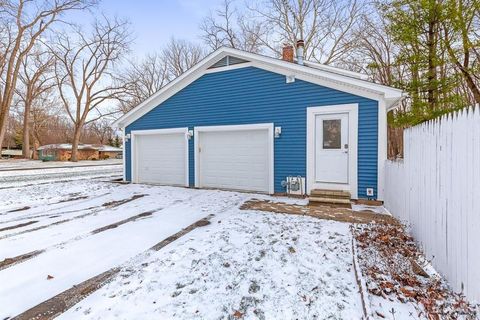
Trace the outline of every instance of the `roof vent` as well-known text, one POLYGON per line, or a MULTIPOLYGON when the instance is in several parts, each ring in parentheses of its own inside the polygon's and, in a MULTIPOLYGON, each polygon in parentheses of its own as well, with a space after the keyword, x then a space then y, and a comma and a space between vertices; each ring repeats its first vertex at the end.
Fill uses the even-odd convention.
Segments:
POLYGON ((299 65, 303 65, 304 63, 303 57, 304 53, 304 40, 298 40, 296 45, 297 47, 296 52, 297 62, 299 65))
POLYGON ((248 62, 248 61, 243 59, 232 56, 227 56, 218 61, 210 67, 208 68, 211 69, 216 68, 229 66, 248 62))

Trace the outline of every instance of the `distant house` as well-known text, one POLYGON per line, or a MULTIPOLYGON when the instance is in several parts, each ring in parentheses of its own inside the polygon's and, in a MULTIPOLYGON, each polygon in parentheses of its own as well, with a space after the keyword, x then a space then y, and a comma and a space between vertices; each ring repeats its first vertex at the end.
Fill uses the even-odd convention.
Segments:
MULTIPOLYGON (((80 144, 78 147, 78 160, 93 160, 117 158, 121 158, 123 149, 105 145, 85 144, 80 144)), ((72 144, 51 144, 49 145, 45 145, 38 148, 37 147, 38 157, 40 160, 49 161, 67 161, 71 159, 72 149, 72 144)))
POLYGON ((22 150, 20 149, 3 149, 1 153, 1 157, 8 158, 22 158, 22 150))
POLYGON ((99 158, 100 159, 122 158, 123 153, 123 149, 107 145, 95 145, 93 146, 98 146, 99 158))

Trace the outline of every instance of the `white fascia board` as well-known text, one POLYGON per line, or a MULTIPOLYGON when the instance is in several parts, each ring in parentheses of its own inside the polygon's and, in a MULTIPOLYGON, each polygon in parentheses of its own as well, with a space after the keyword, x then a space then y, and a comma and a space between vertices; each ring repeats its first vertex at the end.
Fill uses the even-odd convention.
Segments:
POLYGON ((263 62, 272 64, 290 69, 293 71, 298 71, 321 76, 337 81, 344 82, 381 93, 385 95, 385 98, 390 98, 402 96, 403 91, 399 89, 360 79, 355 78, 337 73, 316 69, 305 65, 301 65, 266 56, 243 51, 231 48, 223 48, 228 55, 234 55, 246 60, 263 62))
POLYGON ((399 107, 401 102, 405 99, 406 99, 408 95, 404 92, 401 97, 388 99, 385 99, 386 107, 387 112, 393 110, 394 110, 399 107))
POLYGON ((306 61, 303 63, 307 66, 314 68, 331 72, 337 73, 348 76, 354 77, 359 79, 368 80, 368 75, 344 69, 323 64, 310 61, 306 61))
POLYGON ((328 77, 315 75, 311 73, 297 71, 293 72, 289 69, 270 64, 254 62, 253 66, 269 71, 287 76, 294 75, 296 79, 297 79, 312 83, 329 88, 341 91, 346 92, 359 96, 378 101, 384 98, 383 97, 382 93, 374 90, 369 90, 345 83, 346 82, 335 81, 328 77))

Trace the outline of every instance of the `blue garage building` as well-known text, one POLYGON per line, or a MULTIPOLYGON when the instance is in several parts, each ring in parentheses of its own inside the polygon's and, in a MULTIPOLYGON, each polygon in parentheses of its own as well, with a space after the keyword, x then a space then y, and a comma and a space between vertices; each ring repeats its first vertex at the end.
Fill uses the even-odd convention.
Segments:
POLYGON ((404 94, 401 90, 367 81, 362 74, 311 62, 277 59, 230 48, 220 48, 182 75, 116 121, 115 125, 124 131, 124 179, 136 183, 149 183, 204 188, 214 188, 271 193, 282 193, 286 191, 286 182, 295 177, 303 183, 307 194, 316 189, 340 190, 349 192, 352 199, 367 198, 382 200, 384 171, 387 149, 387 112, 402 100, 404 94))

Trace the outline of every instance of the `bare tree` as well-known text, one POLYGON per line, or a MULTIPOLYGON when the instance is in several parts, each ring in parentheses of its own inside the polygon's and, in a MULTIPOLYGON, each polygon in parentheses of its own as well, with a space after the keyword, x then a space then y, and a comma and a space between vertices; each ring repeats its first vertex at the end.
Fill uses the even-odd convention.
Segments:
POLYGON ((91 123, 88 127, 88 131, 92 133, 93 133, 95 140, 101 144, 105 144, 114 137, 113 130, 110 125, 110 121, 105 118, 103 118, 91 123))
POLYGON ((444 9, 448 18, 444 20, 442 24, 444 44, 447 50, 450 60, 459 71, 464 79, 465 83, 473 97, 472 102, 480 104, 480 34, 478 31, 480 27, 480 4, 475 0, 448 0, 443 3, 444 9))
POLYGON ((315 61, 326 64, 331 64, 348 55, 355 45, 353 34, 358 23, 363 9, 361 4, 355 0, 338 1, 320 0, 266 0, 259 2, 255 2, 248 6, 251 11, 256 13, 268 30, 260 38, 261 42, 278 56, 281 54, 281 47, 283 43, 295 44, 300 39, 305 41, 304 59, 315 61))
POLYGON ((342 59, 342 64, 346 67, 353 70, 367 74, 373 81, 381 84, 393 86, 397 85, 399 81, 405 78, 407 73, 404 65, 397 63, 399 52, 399 48, 390 34, 386 31, 387 27, 387 23, 384 17, 378 14, 377 10, 371 10, 362 15, 361 22, 353 34, 356 41, 355 50, 348 55, 347 59, 342 59))
POLYGON ((64 111, 60 104, 56 95, 50 95, 47 94, 38 96, 37 103, 33 104, 30 114, 31 120, 31 130, 34 146, 40 146, 44 144, 55 143, 61 143, 68 141, 70 129, 69 125, 64 116, 64 111))
POLYGON ((149 54, 140 62, 134 61, 130 61, 125 71, 118 76, 117 81, 124 85, 126 89, 125 92, 120 101, 121 112, 126 113, 134 107, 139 104, 159 90, 170 81, 169 69, 163 56, 158 53, 153 54, 149 54))
POLYGON ((30 147, 30 129, 32 125, 31 111, 36 103, 41 103, 40 107, 44 106, 45 99, 45 95, 50 96, 52 89, 55 84, 52 71, 53 63, 53 56, 45 51, 43 52, 39 49, 27 55, 22 63, 21 71, 19 75, 19 79, 22 84, 16 91, 24 108, 23 109, 23 125, 22 154, 24 158, 31 158, 30 147))
POLYGON ((172 37, 162 52, 163 57, 168 69, 168 73, 170 74, 172 78, 176 78, 195 65, 204 57, 205 53, 202 47, 193 43, 189 42, 185 40, 179 40, 172 37))
POLYGON ((213 12, 203 20, 200 26, 202 33, 201 37, 208 47, 215 51, 220 47, 225 46, 257 53, 262 50, 263 45, 260 39, 264 32, 264 25, 254 19, 247 17, 245 13, 241 12, 236 8, 234 8, 234 0, 224 0, 221 8, 213 12))
POLYGON ((155 93, 172 80, 179 76, 200 61, 204 56, 204 51, 202 47, 188 41, 172 38, 161 52, 146 55, 144 59, 139 62, 135 60, 130 61, 124 71, 117 76, 116 81, 119 86, 125 87, 124 93, 119 97, 120 105, 120 111, 126 113, 149 97, 155 93))
POLYGON ((5 133, 7 120, 15 91, 22 62, 38 40, 48 29, 51 25, 59 20, 64 12, 71 10, 87 8, 93 4, 95 0, 57 0, 53 1, 15 0, 1 0, 0 5, 0 83, 0 151, 5 133))
POLYGON ((103 16, 103 20, 98 20, 93 24, 91 34, 87 37, 82 30, 76 30, 73 36, 71 33, 60 35, 54 41, 53 52, 56 58, 55 75, 61 101, 74 127, 72 142, 72 152, 71 161, 77 161, 77 154, 80 137, 84 125, 97 120, 108 114, 112 114, 116 111, 105 111, 105 103, 117 98, 120 93, 124 91, 124 86, 120 86, 113 81, 115 75, 113 74, 114 68, 128 50, 129 42, 129 29, 127 23, 118 19, 110 20, 103 16), (94 116, 92 111, 97 112, 94 116))

